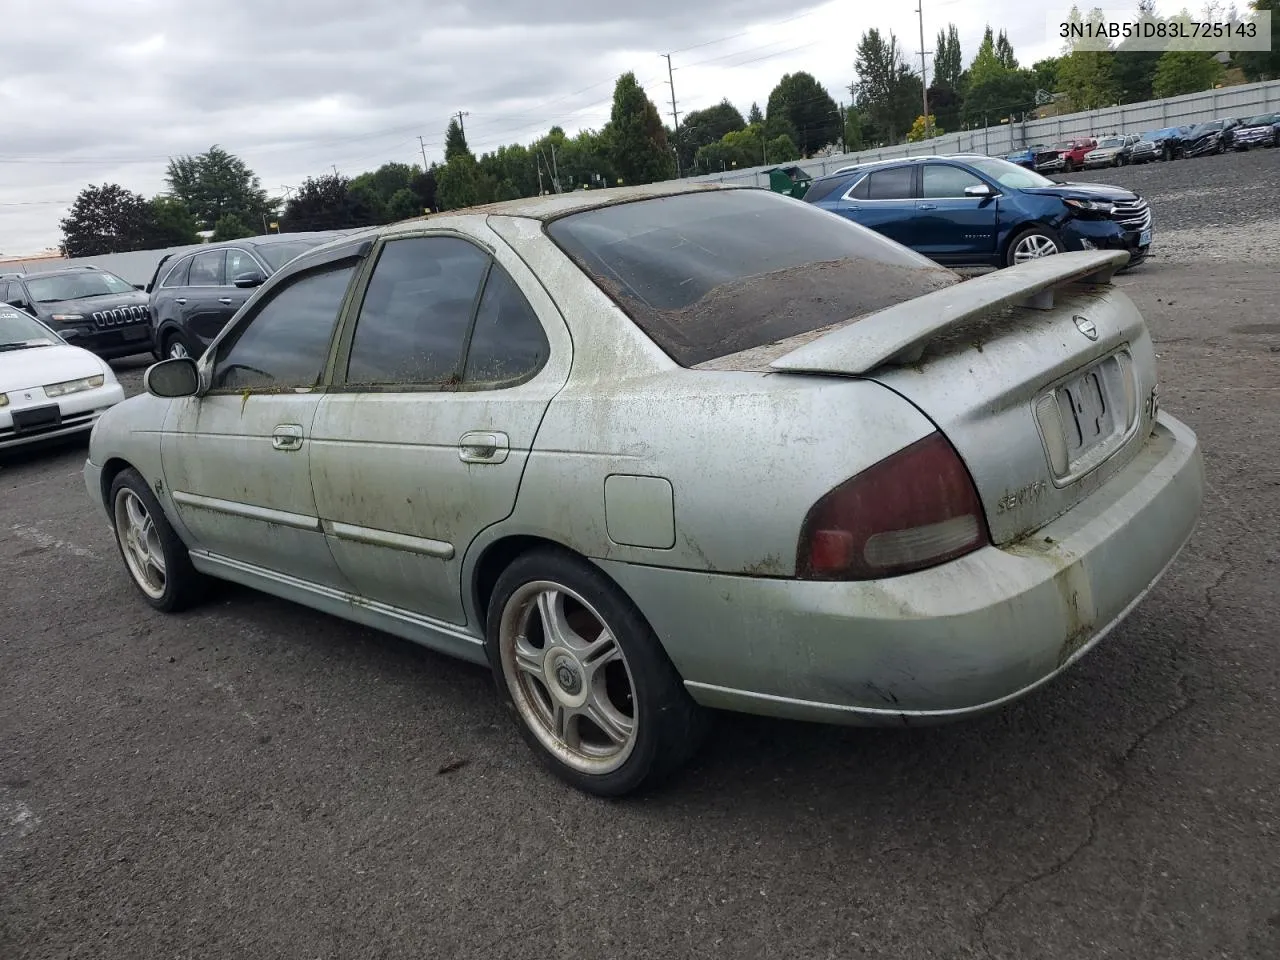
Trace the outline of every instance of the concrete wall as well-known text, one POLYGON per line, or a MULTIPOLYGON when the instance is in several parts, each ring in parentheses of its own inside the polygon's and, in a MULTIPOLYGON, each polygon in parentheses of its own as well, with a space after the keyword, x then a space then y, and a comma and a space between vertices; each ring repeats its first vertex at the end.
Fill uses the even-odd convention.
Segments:
MULTIPOLYGON (((802 161, 795 164, 816 177, 856 163, 933 154, 977 153, 999 156, 1025 146, 1105 133, 1140 133, 1165 127, 1189 125, 1229 116, 1240 118, 1280 110, 1280 80, 1235 86, 1206 92, 969 131, 937 137, 927 141, 802 161)), ((687 178, 692 181, 717 181, 767 187, 770 165, 687 178)))

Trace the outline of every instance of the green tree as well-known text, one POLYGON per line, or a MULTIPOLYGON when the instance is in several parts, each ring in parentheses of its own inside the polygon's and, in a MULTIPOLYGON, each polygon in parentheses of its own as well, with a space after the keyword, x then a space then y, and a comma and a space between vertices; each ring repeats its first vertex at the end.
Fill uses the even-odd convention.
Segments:
POLYGON ((844 137, 845 151, 850 152, 856 152, 863 149, 863 134, 861 116, 856 108, 850 107, 845 110, 844 137))
POLYGON ((211 238, 211 242, 220 242, 239 239, 257 235, 258 232, 251 229, 234 214, 226 214, 217 221, 211 238))
POLYGON ((769 138, 764 124, 752 124, 741 130, 728 133, 721 140, 700 149, 695 160, 697 169, 707 172, 718 172, 735 168, 742 169, 788 162, 800 158, 800 152, 796 144, 785 135, 769 138))
MULTIPOLYGON (((1114 77, 1114 52, 1106 39, 1085 37, 1068 40, 1065 53, 1058 64, 1058 91, 1066 95, 1073 109, 1079 111, 1092 110, 1115 103, 1118 97, 1114 77)), ((1089 23, 1098 24, 1103 20, 1100 9, 1095 8, 1088 17, 1089 23)), ((1070 15, 1071 22, 1080 23, 1082 18, 1078 7, 1073 6, 1070 15)))
POLYGON ((745 128, 746 123, 740 112, 726 99, 713 107, 689 112, 680 122, 676 140, 683 170, 694 170, 694 159, 698 150, 702 147, 720 140, 725 134, 745 128))
POLYGON ((753 102, 747 117, 747 123, 754 125, 763 124, 764 120, 764 116, 758 104, 759 103, 753 102))
POLYGON ((157 196, 151 200, 150 227, 146 247, 153 249, 190 245, 199 243, 198 226, 195 220, 182 202, 167 196, 157 196))
POLYGON ((984 36, 974 60, 969 69, 969 82, 971 87, 986 82, 994 77, 1001 76, 1010 69, 1001 60, 997 52, 992 29, 988 24, 984 36))
POLYGON ((785 74, 769 96, 766 109, 766 117, 784 116, 790 129, 795 132, 794 141, 805 157, 820 149, 837 141, 841 134, 841 123, 838 105, 810 73, 785 74))
POLYGON ((538 181, 536 163, 528 148, 522 145, 503 145, 492 153, 483 155, 479 161, 480 170, 494 183, 494 200, 506 200, 537 195, 538 181))
POLYGON ((934 85, 941 87, 945 87, 958 92, 963 66, 958 30, 954 24, 949 24, 945 32, 939 30, 934 61, 934 85))
POLYGON ((455 210, 492 202, 496 186, 493 180, 484 173, 475 158, 469 153, 456 155, 437 171, 438 200, 441 210, 455 210))
POLYGON ((464 155, 473 156, 465 138, 464 131, 458 118, 451 116, 446 133, 445 158, 446 164, 456 157, 464 155))
POLYGON ((950 87, 936 84, 929 87, 928 94, 928 104, 940 128, 955 130, 960 126, 962 111, 962 101, 958 93, 950 87))
POLYGON ((1237 54, 1235 59, 1250 82, 1280 78, 1280 12, 1276 6, 1276 0, 1253 0, 1249 5, 1253 12, 1269 11, 1271 15, 1271 51, 1245 51, 1237 54))
POLYGON ((1152 85, 1154 96, 1161 98, 1199 92, 1211 89, 1224 78, 1225 68, 1210 53, 1192 50, 1168 50, 1160 56, 1152 85))
POLYGON ((1019 66, 1011 44, 1005 31, 1001 29, 995 44, 995 54, 998 61, 1008 70, 1017 70, 1019 66))
POLYGON ((674 173, 674 158, 668 144, 666 132, 657 109, 638 82, 631 71, 620 76, 615 87, 610 120, 606 129, 610 160, 618 176, 628 185, 654 182, 670 178, 674 173))
POLYGON ((918 111, 917 105, 921 102, 920 80, 912 74, 903 59, 895 36, 891 31, 886 38, 877 28, 871 28, 863 34, 856 48, 855 69, 858 79, 850 90, 863 121, 864 135, 871 131, 876 141, 895 143, 904 137, 918 111))
POLYGON ((423 215, 425 210, 418 195, 410 187, 405 187, 394 193, 387 203, 384 210, 384 222, 392 223, 414 218, 423 215))
POLYGON ((285 207, 280 228, 281 232, 300 232, 363 227, 376 224, 376 213, 363 203, 359 195, 353 196, 349 190, 351 180, 336 174, 308 177, 290 198, 285 207))
POLYGON ((147 249, 153 233, 152 206, 146 198, 117 184, 106 184, 83 188, 75 199, 67 216, 59 222, 63 235, 61 247, 66 257, 98 256, 113 253, 147 249))
POLYGON ((218 220, 229 213, 245 223, 260 223, 264 215, 272 213, 276 205, 262 188, 258 177, 240 158, 213 144, 204 154, 179 156, 170 160, 166 170, 166 180, 170 195, 182 202, 196 219, 202 229, 214 229, 218 220))

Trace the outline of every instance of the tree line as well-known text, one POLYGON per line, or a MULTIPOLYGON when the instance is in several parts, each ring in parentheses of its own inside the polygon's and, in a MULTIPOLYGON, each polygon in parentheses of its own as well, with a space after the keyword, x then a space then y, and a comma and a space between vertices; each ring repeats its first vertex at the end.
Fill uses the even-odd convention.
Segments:
MULTIPOLYGON (((61 223, 67 257, 198 243, 203 232, 218 241, 260 234, 372 226, 432 213, 548 193, 631 184, 787 162, 828 152, 851 152, 1019 119, 1053 101, 1067 113, 1204 91, 1222 82, 1228 69, 1210 49, 1187 51, 1136 51, 1131 43, 1067 42, 1060 55, 1022 67, 1005 32, 988 29, 967 68, 954 23, 938 33, 928 91, 891 31, 865 30, 856 47, 848 103, 838 103, 809 72, 784 74, 762 108, 754 102, 745 116, 728 100, 687 114, 672 128, 631 72, 621 75, 615 86, 609 119, 600 130, 583 130, 571 136, 558 125, 530 144, 509 144, 477 156, 469 147, 459 118, 449 120, 443 161, 424 166, 393 162, 351 178, 336 173, 310 177, 284 198, 270 197, 244 161, 216 145, 201 155, 172 158, 165 173, 166 192, 149 199, 115 184, 86 187, 61 223), (923 93, 928 93, 929 117, 922 114, 923 93)), ((1249 81, 1280 77, 1280 37, 1273 36, 1272 51, 1235 54, 1230 63, 1249 81)), ((1071 8, 1074 23, 1098 22, 1102 13, 1071 8)), ((1157 22, 1152 0, 1138 0, 1138 18, 1157 22)), ((1225 16, 1213 0, 1204 16, 1223 21, 1236 16, 1234 8, 1225 16)), ((1276 0, 1252 0, 1252 9, 1274 11, 1276 0)))

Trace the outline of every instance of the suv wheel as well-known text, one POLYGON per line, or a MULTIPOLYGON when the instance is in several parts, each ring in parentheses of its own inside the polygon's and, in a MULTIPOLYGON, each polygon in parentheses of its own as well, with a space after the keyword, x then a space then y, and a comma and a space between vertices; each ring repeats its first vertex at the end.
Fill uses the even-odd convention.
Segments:
POLYGON ((176 331, 172 331, 165 335, 163 340, 162 359, 188 358, 193 356, 184 337, 176 331))
POLYGON ((1033 226, 1017 233, 1009 243, 1005 258, 1006 266, 1013 266, 1033 260, 1063 252, 1063 244, 1055 232, 1044 226, 1033 226))

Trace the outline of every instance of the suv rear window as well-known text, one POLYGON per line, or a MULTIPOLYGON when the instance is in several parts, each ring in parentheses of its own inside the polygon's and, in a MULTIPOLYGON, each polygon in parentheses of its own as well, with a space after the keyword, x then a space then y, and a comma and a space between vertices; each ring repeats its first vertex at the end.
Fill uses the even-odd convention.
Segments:
POLYGON ((731 189, 675 195, 619 204, 565 216, 548 224, 546 233, 674 360, 687 367, 817 330, 897 304, 958 282, 955 274, 868 229, 806 203, 761 189, 731 189))

